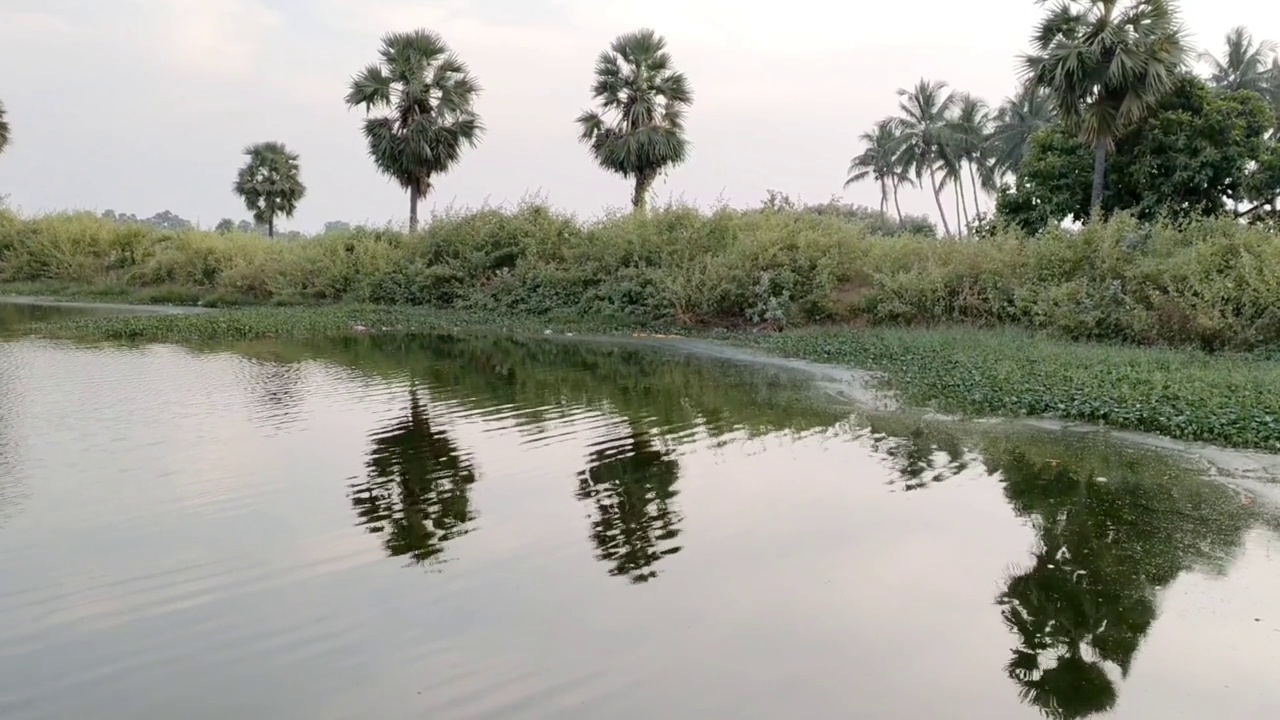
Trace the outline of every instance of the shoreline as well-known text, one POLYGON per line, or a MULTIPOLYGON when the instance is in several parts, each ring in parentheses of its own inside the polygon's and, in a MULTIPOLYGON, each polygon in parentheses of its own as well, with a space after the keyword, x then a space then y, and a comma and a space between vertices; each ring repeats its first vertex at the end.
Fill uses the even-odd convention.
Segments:
MULTIPOLYGON (((1144 445, 1186 444, 1269 455, 1280 451, 1280 361, 1253 355, 1211 355, 1197 351, 1100 345, 1057 340, 1021 331, 962 328, 885 329, 811 328, 773 332, 694 331, 679 335, 582 321, 493 315, 412 307, 332 306, 257 307, 237 309, 136 305, 7 296, 1 302, 120 311, 33 323, 30 334, 73 341, 177 344, 196 347, 243 340, 448 332, 495 332, 537 338, 651 345, 693 354, 806 374, 828 397, 875 413, 917 408, 940 420, 991 421, 1015 420, 1142 435, 1144 445)), ((1280 461, 1247 462, 1234 472, 1280 478, 1280 461)))

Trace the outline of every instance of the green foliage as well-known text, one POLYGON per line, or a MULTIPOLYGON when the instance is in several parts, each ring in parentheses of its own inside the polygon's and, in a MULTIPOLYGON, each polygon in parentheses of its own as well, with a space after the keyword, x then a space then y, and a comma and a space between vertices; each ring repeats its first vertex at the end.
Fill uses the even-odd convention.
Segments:
POLYGON ((1018 332, 992 332, 957 329, 927 332, 887 329, 854 332, 816 329, 750 337, 748 342, 781 354, 823 362, 847 364, 886 373, 891 385, 909 403, 951 412, 992 416, 1050 416, 1233 446, 1280 450, 1280 362, 1247 356, 1211 356, 1193 352, 1063 343, 1018 332))
MULTIPOLYGON (((279 142, 262 142, 248 146, 243 152, 249 159, 239 171, 232 189, 243 201, 256 223, 267 226, 270 238, 275 236, 275 217, 282 215, 288 219, 293 216, 301 199, 305 196, 306 188, 300 178, 299 157, 279 142)), ((229 219, 219 223, 219 229, 225 231, 223 223, 230 223, 229 219)))
MULTIPOLYGON (((1124 133, 1116 141, 1102 206, 1106 214, 1125 209, 1146 222, 1162 217, 1180 220, 1223 213, 1231 203, 1268 201, 1280 194, 1280 178, 1270 172, 1276 148, 1267 137, 1273 126, 1272 112, 1261 97, 1251 92, 1216 93, 1195 77, 1184 74, 1145 121, 1124 133)), ((1082 222, 1090 216, 1092 154, 1061 125, 1038 132, 1021 167, 1014 187, 1006 189, 998 198, 997 212, 1032 233, 1067 217, 1082 222)))
POLYGON ((1187 48, 1172 0, 1061 0, 1046 14, 1032 35, 1033 52, 1023 57, 1024 74, 1028 84, 1048 91, 1059 121, 1093 151, 1095 165, 1090 208, 1101 206, 1106 158, 1120 134, 1137 125, 1173 86, 1177 75, 1186 62, 1187 48))
POLYGON ((432 190, 432 178, 446 173, 456 165, 465 149, 477 147, 485 128, 473 106, 482 89, 466 67, 437 33, 420 29, 405 33, 389 33, 382 38, 380 61, 369 65, 352 79, 346 99, 348 107, 363 107, 365 111, 386 110, 386 115, 366 118, 362 127, 370 155, 378 169, 401 185, 410 194, 410 230, 416 230, 418 222, 418 200, 432 190))
POLYGON ((1277 47, 1273 41, 1267 40, 1256 42, 1250 32, 1244 26, 1236 26, 1225 35, 1223 55, 1220 59, 1207 51, 1200 51, 1197 58, 1209 66, 1210 74, 1208 80, 1213 87, 1230 92, 1249 91, 1264 95, 1277 83, 1271 63, 1275 60, 1277 47))
POLYGON ((11 139, 11 129, 6 117, 6 111, 3 102, 0 100, 0 153, 3 153, 9 144, 11 139))
POLYGON ((638 211, 645 211, 651 183, 667 168, 679 165, 687 159, 691 145, 685 136, 684 118, 693 101, 693 95, 686 75, 673 69, 665 39, 648 28, 616 37, 597 60, 592 95, 598 109, 583 112, 576 120, 580 130, 580 140, 588 146, 594 159, 602 168, 636 182, 631 204, 638 211))
POLYGON ((862 221, 846 207, 732 209, 704 213, 685 207, 665 207, 645 216, 623 215, 586 223, 531 203, 511 211, 492 209, 443 215, 418 234, 359 228, 276 244, 257 234, 167 231, 144 225, 112 223, 85 213, 26 219, 0 212, 0 283, 53 283, 83 289, 116 287, 137 293, 178 290, 207 302, 274 304, 335 302, 425 306, 559 318, 593 318, 619 325, 752 326, 790 327, 816 323, 1016 325, 1072 338, 1243 350, 1280 345, 1280 241, 1273 233, 1226 219, 1193 220, 1182 225, 1144 224, 1122 215, 1076 232, 1053 229, 1035 238, 999 225, 985 237, 961 243, 907 234, 884 236, 882 220, 862 221))

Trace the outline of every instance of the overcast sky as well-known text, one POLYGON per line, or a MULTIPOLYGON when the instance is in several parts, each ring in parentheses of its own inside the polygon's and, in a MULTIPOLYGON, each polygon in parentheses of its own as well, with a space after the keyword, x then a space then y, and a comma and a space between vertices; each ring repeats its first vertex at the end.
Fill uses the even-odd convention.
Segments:
MULTIPOLYGON (((996 102, 1013 91, 1016 59, 1041 11, 1032 0, 900 0, 882 4, 800 0, 752 3, 742 0, 0 0, 0 96, 8 110, 13 142, 0 159, 0 193, 25 214, 64 209, 116 210, 144 216, 167 209, 210 227, 221 218, 248 216, 229 189, 246 143, 277 139, 299 153, 308 193, 289 229, 317 230, 328 220, 400 222, 408 215, 406 195, 373 169, 358 131, 362 112, 348 110, 343 101, 347 80, 375 57, 382 33, 424 27, 440 31, 485 86, 477 107, 489 128, 483 143, 437 184, 427 207, 515 202, 530 193, 587 217, 628 202, 628 184, 597 169, 577 141, 573 118, 588 105, 593 59, 619 33, 648 25, 666 36, 677 66, 689 75, 696 96, 687 127, 694 147, 690 161, 657 184, 658 195, 711 206, 719 197, 734 205, 756 204, 771 187, 814 202, 838 195, 875 207, 879 191, 870 184, 841 192, 843 173, 860 132, 896 107, 895 90, 928 76, 996 102)), ((1280 5, 1258 0, 1183 0, 1183 14, 1197 45, 1217 49, 1230 26, 1246 23, 1257 36, 1280 39, 1280 5)), ((932 212, 932 201, 921 192, 905 193, 903 211, 932 212)))

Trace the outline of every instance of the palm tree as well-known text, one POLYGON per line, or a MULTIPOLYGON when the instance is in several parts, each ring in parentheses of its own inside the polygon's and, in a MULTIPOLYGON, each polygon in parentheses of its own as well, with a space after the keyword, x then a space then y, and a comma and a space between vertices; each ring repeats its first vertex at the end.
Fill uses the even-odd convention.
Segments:
POLYGON ((1061 0, 1042 20, 1032 38, 1033 53, 1023 56, 1023 71, 1028 82, 1049 91, 1058 118, 1095 152, 1091 208, 1096 211, 1102 204, 1108 156, 1118 135, 1144 118, 1169 90, 1178 72, 1185 66, 1188 52, 1182 28, 1171 0, 1061 0))
POLYGON ((951 135, 946 143, 942 146, 938 168, 941 173, 939 186, 943 189, 950 187, 954 194, 956 206, 956 235, 961 238, 965 233, 969 224, 967 201, 965 197, 963 178, 963 161, 955 144, 955 136, 951 135))
POLYGON ((636 212, 645 212, 649 192, 658 175, 667 168, 684 163, 691 147, 685 136, 684 117, 694 98, 686 76, 672 69, 672 60, 663 38, 648 28, 617 37, 597 59, 592 95, 598 109, 583 112, 576 120, 580 130, 580 141, 586 144, 596 162, 604 169, 634 181, 632 205, 636 212))
POLYGON ((945 82, 921 79, 912 90, 900 89, 896 92, 900 96, 899 108, 903 115, 896 120, 903 139, 903 161, 912 168, 916 179, 921 181, 927 171, 945 233, 951 235, 949 223, 942 205, 936 171, 941 158, 941 150, 949 135, 948 115, 956 99, 945 82))
POLYGON ((4 151, 10 140, 10 127, 6 119, 6 113, 4 105, 0 100, 0 154, 4 151))
POLYGON ((1006 98, 995 114, 990 135, 991 169, 992 180, 1004 174, 1016 174, 1029 149, 1032 136, 1053 124, 1055 120, 1051 97, 1045 89, 1031 85, 1023 85, 1013 97, 1006 98))
POLYGON ((981 213, 977 175, 988 163, 991 114, 987 103, 981 99, 968 93, 962 93, 955 106, 952 124, 952 144, 961 164, 967 165, 970 184, 972 190, 975 217, 981 213))
POLYGON ((1268 39, 1256 42, 1250 32, 1244 26, 1236 26, 1225 35, 1225 50, 1221 59, 1206 51, 1202 51, 1196 56, 1210 67, 1209 81, 1212 86, 1227 91, 1239 91, 1246 90, 1265 95, 1275 79, 1273 73, 1273 63, 1276 59, 1277 45, 1268 39))
POLYGON ((289 218, 293 216, 301 199, 305 196, 306 189, 300 178, 299 156, 277 142, 262 142, 247 146, 243 152, 249 159, 239 171, 232 189, 243 201, 256 223, 267 226, 269 238, 274 236, 274 220, 279 215, 289 218))
POLYGON ((889 198, 889 185, 894 172, 900 139, 891 118, 884 118, 876 123, 871 131, 863 132, 858 138, 864 145, 864 149, 860 154, 851 159, 847 171, 847 179, 842 187, 847 188, 856 183, 871 178, 879 184, 881 195, 880 210, 882 217, 887 218, 887 209, 889 198))
POLYGON ((378 169, 408 191, 410 199, 410 230, 416 230, 418 223, 418 201, 431 191, 433 178, 446 173, 456 165, 465 149, 477 147, 485 128, 473 105, 482 90, 466 66, 436 32, 420 29, 409 32, 388 34, 383 37, 379 62, 369 65, 351 80, 346 102, 349 107, 363 106, 367 113, 375 108, 387 110, 387 115, 366 118, 363 127, 371 158, 378 169))

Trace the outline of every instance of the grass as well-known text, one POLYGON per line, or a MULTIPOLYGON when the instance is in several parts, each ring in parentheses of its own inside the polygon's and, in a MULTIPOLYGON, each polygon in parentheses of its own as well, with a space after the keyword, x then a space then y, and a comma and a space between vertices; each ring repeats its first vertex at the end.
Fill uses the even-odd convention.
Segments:
MULTIPOLYGON (((965 415, 1046 416, 1241 448, 1280 449, 1280 362, 1257 354, 1212 354, 1196 350, 1154 349, 1067 341, 1016 329, 935 328, 931 329, 871 328, 856 330, 817 327, 773 333, 706 331, 698 334, 786 356, 881 371, 907 404, 965 415)), ((183 316, 98 316, 37 324, 29 329, 44 335, 85 341, 156 342, 202 345, 352 336, 355 324, 391 335, 466 329, 540 335, 546 330, 603 333, 631 331, 625 326, 598 320, 549 323, 543 317, 425 309, 337 306, 326 308, 252 308, 183 316)), ((654 332, 670 331, 655 325, 654 332)))
POLYGON ((565 321, 581 317, 616 326, 745 327, 795 328, 835 323, 858 327, 962 325, 987 328, 1018 327, 1072 339, 1231 350, 1280 347, 1280 237, 1227 219, 1209 219, 1183 226, 1141 225, 1125 216, 1075 232, 1057 230, 1035 238, 1002 228, 979 240, 961 242, 890 231, 881 221, 777 203, 758 210, 662 208, 642 217, 621 215, 585 222, 538 204, 444 214, 418 234, 368 228, 295 240, 195 231, 171 232, 74 213, 26 219, 0 211, 0 292, 205 306, 351 304, 430 307, 490 315, 519 315, 565 321))

